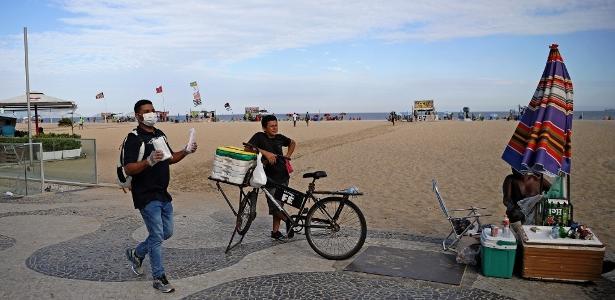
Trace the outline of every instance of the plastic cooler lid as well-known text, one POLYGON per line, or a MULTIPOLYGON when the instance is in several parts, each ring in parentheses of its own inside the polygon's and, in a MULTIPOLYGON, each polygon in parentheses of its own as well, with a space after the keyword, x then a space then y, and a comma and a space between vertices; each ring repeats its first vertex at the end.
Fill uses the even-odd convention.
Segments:
POLYGON ((216 155, 217 155, 234 158, 235 159, 247 161, 250 160, 255 160, 257 156, 255 155, 257 154, 245 151, 244 152, 241 148, 230 146, 221 146, 223 147, 218 147, 216 150, 216 155))
POLYGON ((491 237, 491 228, 484 228, 481 234, 481 244, 488 247, 492 248, 503 249, 516 249, 517 244, 516 239, 514 235, 511 230, 509 237, 504 237, 501 231, 497 237, 491 237))

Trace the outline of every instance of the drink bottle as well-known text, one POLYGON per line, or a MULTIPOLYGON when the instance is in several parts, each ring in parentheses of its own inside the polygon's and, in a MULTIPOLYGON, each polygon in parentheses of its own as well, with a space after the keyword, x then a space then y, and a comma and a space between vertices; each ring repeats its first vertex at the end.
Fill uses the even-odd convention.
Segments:
POLYGON ((505 238, 509 238, 510 236, 510 222, 508 217, 506 215, 502 223, 503 228, 502 231, 502 236, 505 238))

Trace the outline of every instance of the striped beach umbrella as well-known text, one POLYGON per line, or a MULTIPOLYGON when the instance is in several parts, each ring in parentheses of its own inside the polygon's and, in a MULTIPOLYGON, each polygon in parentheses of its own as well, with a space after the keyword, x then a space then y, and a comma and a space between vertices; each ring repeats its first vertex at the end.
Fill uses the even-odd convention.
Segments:
POLYGON ((527 108, 524 112, 514 133, 502 155, 502 159, 508 163, 515 169, 524 174, 528 172, 539 173, 551 176, 570 174, 571 158, 571 144, 573 109, 573 85, 556 43, 552 44, 544 71, 533 96, 527 108))

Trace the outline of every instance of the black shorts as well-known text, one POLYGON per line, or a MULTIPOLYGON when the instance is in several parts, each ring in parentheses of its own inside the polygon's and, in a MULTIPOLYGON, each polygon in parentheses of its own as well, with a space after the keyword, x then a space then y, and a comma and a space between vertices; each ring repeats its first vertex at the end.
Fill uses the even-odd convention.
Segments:
MULTIPOLYGON (((269 215, 273 215, 276 213, 280 211, 275 205, 268 200, 267 203, 269 210, 269 215)), ((265 188, 273 197, 275 194, 277 189, 276 187, 272 185, 273 186, 265 186, 265 188)), ((285 204, 278 199, 271 199, 269 200, 276 201, 280 206, 281 208, 285 204)), ((289 181, 288 179, 285 180, 285 181, 277 183, 288 187, 289 181)))

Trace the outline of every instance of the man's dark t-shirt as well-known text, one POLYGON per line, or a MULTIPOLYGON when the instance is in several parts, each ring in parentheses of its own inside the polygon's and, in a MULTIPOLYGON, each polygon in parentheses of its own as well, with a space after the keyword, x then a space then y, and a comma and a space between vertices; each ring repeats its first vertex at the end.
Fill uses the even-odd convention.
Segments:
MULTIPOLYGON (((256 132, 249 141, 250 144, 260 149, 279 155, 283 155, 283 151, 282 147, 287 147, 291 144, 291 139, 281 134, 276 134, 273 138, 269 138, 264 132, 256 132)), ((285 182, 290 178, 285 164, 285 160, 278 158, 275 165, 265 164, 264 167, 267 177, 277 183, 285 182)))
POLYGON ((525 216, 521 210, 517 202, 525 198, 520 190, 519 185, 522 184, 522 180, 517 178, 511 174, 506 177, 503 184, 503 193, 505 197, 508 197, 508 203, 503 203, 507 208, 506 213, 511 223, 517 222, 518 221, 525 222, 525 216))
MULTIPOLYGON (((170 178, 169 165, 169 159, 157 163, 152 167, 148 167, 140 173, 132 177, 132 185, 131 190, 133 199, 134 207, 138 209, 142 209, 151 201, 156 200, 164 202, 173 201, 167 190, 170 178)), ((124 164, 137 162, 141 143, 145 142, 144 156, 140 160, 146 159, 154 149, 151 139, 162 136, 166 137, 162 131, 158 129, 151 133, 137 127, 138 137, 131 133, 128 136, 125 145, 125 151, 124 164)), ((170 150, 172 148, 166 143, 170 150)))

